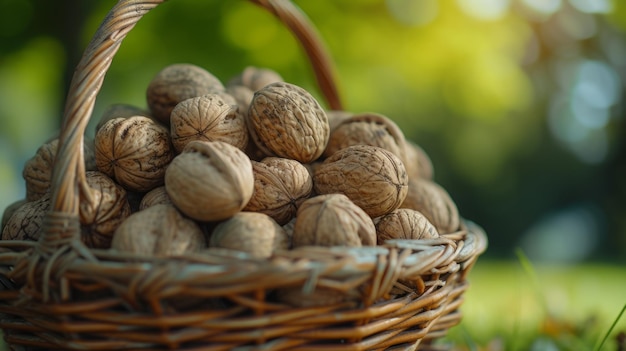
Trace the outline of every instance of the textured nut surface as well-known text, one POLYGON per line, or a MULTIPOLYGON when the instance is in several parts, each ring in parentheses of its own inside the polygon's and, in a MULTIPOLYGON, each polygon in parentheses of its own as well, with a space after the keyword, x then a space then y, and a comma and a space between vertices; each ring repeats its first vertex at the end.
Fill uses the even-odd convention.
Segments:
POLYGON ((174 152, 171 142, 168 129, 149 118, 141 115, 127 118, 116 118, 108 121, 99 129, 95 136, 96 158, 97 169, 114 179, 129 191, 146 192, 158 186, 162 185, 166 167, 173 158, 174 152))
POLYGON ((242 85, 234 85, 226 87, 226 93, 230 94, 235 100, 241 111, 247 113, 250 104, 252 100, 254 95, 254 91, 242 85))
POLYGON ((50 210, 51 205, 49 193, 36 200, 24 203, 24 204, 16 209, 8 220, 2 231, 2 240, 23 240, 38 241, 41 235, 43 222, 46 212, 50 210))
POLYGON ((398 208, 405 198, 408 190, 408 177, 403 164, 398 157, 386 150, 378 147, 367 145, 355 145, 341 149, 325 160, 315 171, 314 178, 314 188, 317 194, 339 193, 344 194, 371 217, 378 217, 386 214, 398 208))
POLYGON ((314 245, 319 246, 371 246, 376 244, 376 238, 375 227, 372 220, 362 209, 357 206, 344 195, 340 194, 330 194, 313 197, 303 202, 298 210, 294 227, 294 231, 292 239, 294 247, 314 245))
POLYGON ((11 217, 15 211, 16 211, 23 205, 28 202, 26 199, 22 199, 12 203, 8 206, 5 209, 3 213, 0 228, 0 233, 4 228, 11 217))
POLYGON ((127 104, 112 104, 105 109, 98 122, 95 128, 96 131, 100 129, 104 123, 105 123, 109 120, 116 118, 126 118, 136 116, 141 116, 150 117, 150 113, 145 110, 135 106, 127 104))
POLYGON ((131 214, 131 210, 126 191, 109 177, 98 171, 87 171, 85 177, 90 190, 90 198, 82 197, 79 206, 82 240, 88 247, 105 249, 110 247, 113 234, 119 225, 131 214))
POLYGON ((213 141, 223 141, 243 150, 247 147, 249 136, 244 115, 238 112, 238 107, 227 102, 219 94, 209 94, 185 100, 176 105, 171 113, 170 128, 172 144, 178 152, 181 152, 187 143, 194 140, 213 141))
POLYGON ((438 184, 431 180, 418 178, 410 181, 407 195, 401 207, 413 209, 422 213, 435 227, 440 234, 446 234, 454 232, 458 230, 460 225, 460 216, 456 205, 446 190, 438 184))
POLYGON ((270 217, 262 213, 252 212, 239 212, 230 218, 222 222, 215 227, 210 237, 209 246, 237 250, 249 253, 254 257, 263 258, 270 257, 275 250, 285 250, 289 249, 290 245, 289 237, 283 228, 275 221, 270 217))
POLYGON ((382 245, 386 240, 393 239, 407 239, 412 240, 438 238, 439 235, 436 229, 424 215, 417 211, 410 209, 400 208, 384 216, 376 223, 377 241, 378 245, 382 245))
POLYGON ((337 151, 348 146, 363 144, 380 147, 389 151, 405 162, 405 153, 404 149, 405 139, 403 134, 399 127, 390 119, 382 115, 371 113, 361 113, 345 118, 332 129, 327 146, 324 152, 324 156, 328 157, 337 151))
POLYGON ((192 64, 182 63, 167 66, 159 72, 151 81, 147 89, 147 103, 153 117, 166 124, 169 124, 169 120, 172 109, 180 102, 184 100, 222 90, 224 90, 223 84, 212 74, 201 67, 192 64))
POLYGON ((246 87, 253 91, 256 91, 261 89, 267 85, 278 82, 283 82, 284 80, 280 74, 273 70, 266 68, 262 68, 251 66, 247 66, 241 73, 230 80, 227 85, 229 86, 241 85, 246 87))
MULTIPOLYGON (((53 169, 58 149, 59 139, 55 138, 40 146, 35 155, 25 163, 22 174, 25 181, 26 189, 26 200, 31 201, 39 199, 50 190, 53 169)), ((83 147, 85 166, 85 170, 95 170, 96 168, 93 144, 93 140, 85 139, 83 147)))
POLYGON ((406 159, 405 166, 410 179, 422 178, 424 179, 433 180, 434 176, 434 168, 431 160, 427 153, 419 145, 414 142, 407 140, 405 143, 405 151, 406 159))
POLYGON ((138 210, 143 210, 149 207, 159 204, 172 204, 172 203, 166 191, 165 186, 160 186, 150 191, 143 196, 138 206, 138 210))
POLYGON ((200 227, 192 220, 185 218, 173 205, 160 204, 135 213, 128 217, 117 229, 114 234, 111 248, 118 251, 150 256, 171 256, 200 251, 206 247, 206 240, 200 227))
POLYGON ((312 95, 302 88, 288 83, 273 83, 255 92, 254 96, 249 108, 247 118, 249 132, 252 139, 261 150, 267 155, 294 159, 303 163, 307 163, 313 161, 322 155, 329 138, 329 124, 328 119, 324 111, 312 95))
POLYGON ((250 199, 254 188, 254 178, 251 161, 241 150, 229 144, 218 141, 213 142, 191 141, 185 148, 182 153, 176 156, 167 169, 165 176, 165 184, 166 190, 173 204, 189 217, 203 221, 214 221, 226 219, 243 209, 250 199))
POLYGON ((282 225, 291 220, 295 215, 300 204, 309 197, 313 186, 311 175, 303 165, 297 161, 289 159, 274 157, 268 157, 259 162, 253 161, 252 164, 254 175, 254 191, 250 200, 244 209, 246 211, 260 212, 268 215, 282 225))

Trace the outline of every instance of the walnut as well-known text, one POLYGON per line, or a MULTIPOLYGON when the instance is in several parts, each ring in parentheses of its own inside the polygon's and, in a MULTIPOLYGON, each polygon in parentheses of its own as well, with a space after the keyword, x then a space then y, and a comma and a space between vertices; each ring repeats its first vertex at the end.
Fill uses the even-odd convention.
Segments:
POLYGON ((252 102, 248 111, 247 120, 251 138, 262 151, 267 155, 294 159, 303 163, 309 163, 322 155, 328 141, 329 133, 329 124, 328 119, 324 111, 312 95, 302 88, 288 83, 273 83, 255 92, 252 102))
POLYGON ((0 227, 0 233, 2 232, 1 231, 6 225, 8 221, 12 216, 20 207, 28 202, 26 199, 22 199, 12 203, 8 206, 5 209, 3 213, 1 222, 0 227))
POLYGON ((264 258, 270 257, 275 250, 287 250, 290 246, 290 242, 286 232, 279 224, 270 217, 262 213, 252 212, 239 212, 230 218, 222 222, 215 227, 210 237, 209 246, 236 250, 246 252, 252 255, 253 257, 264 258))
POLYGON ((403 208, 408 208, 419 211, 432 223, 440 234, 445 234, 452 233, 458 230, 460 225, 460 216, 456 205, 446 190, 438 184, 431 180, 418 178, 419 179, 413 179, 409 182, 408 193, 404 201, 401 206, 403 208))
POLYGON ((235 85, 226 87, 226 93, 230 94, 235 100, 241 111, 247 112, 254 95, 254 91, 249 88, 242 85, 235 85))
POLYGON ((181 152, 187 143, 193 140, 216 141, 223 141, 245 151, 249 138, 244 115, 238 112, 238 107, 228 103, 217 94, 208 94, 185 100, 176 105, 172 111, 170 121, 171 141, 177 152, 181 152))
POLYGON ((191 141, 172 161, 165 174, 165 185, 167 193, 174 205, 191 218, 202 221, 214 221, 226 219, 243 209, 250 199, 254 188, 254 176, 250 159, 239 149, 229 144, 222 142, 191 141))
POLYGON ((386 240, 393 239, 407 239, 412 240, 436 238, 440 236, 437 231, 424 215, 417 211, 411 209, 401 208, 395 210, 388 214, 380 218, 376 224, 377 240, 378 245, 384 244, 386 240))
POLYGON ((344 194, 352 201, 366 212, 372 218, 384 215, 400 207, 406 196, 408 189, 408 177, 403 164, 397 156, 386 150, 375 146, 365 145, 355 145, 341 149, 325 160, 315 171, 314 178, 314 188, 317 194, 339 193, 344 194))
POLYGON ((134 254, 150 256, 171 256, 182 255, 192 252, 198 252, 206 247, 206 239, 200 227, 193 220, 186 218, 172 205, 160 204, 132 214, 115 231, 111 245, 112 249, 122 252, 129 252, 134 254))
POLYGON ((174 151, 171 145, 169 132, 167 128, 144 116, 134 116, 127 118, 116 118, 108 121, 99 129, 95 136, 96 156, 96 162, 99 170, 115 180, 130 191, 145 192, 163 184, 165 169, 173 157, 174 151))
MULTIPOLYGON (((22 174, 25 181, 26 189, 26 197, 27 201, 33 201, 40 198, 45 194, 50 191, 52 173, 57 153, 59 141, 57 137, 45 143, 39 148, 34 156, 26 162, 22 174)), ((94 153, 93 140, 85 138, 83 144, 84 162, 86 170, 96 170, 95 157, 94 153)))
POLYGON ((118 118, 126 118, 136 116, 140 116, 151 117, 148 111, 132 105, 124 104, 112 104, 106 108, 100 118, 100 119, 95 128, 96 132, 101 128, 104 123, 111 119, 118 118))
POLYGON ((332 133, 336 127, 340 125, 343 121, 347 119, 353 115, 353 113, 345 111, 339 110, 327 110, 326 113, 329 120, 330 133, 331 132, 332 133))
POLYGON ((149 207, 159 204, 172 204, 172 203, 166 191, 165 186, 161 186, 152 190, 144 195, 141 200, 139 206, 139 210, 143 210, 149 207))
POLYGON ((252 164, 254 175, 254 193, 243 211, 249 211, 260 212, 268 215, 281 225, 285 224, 295 216, 298 206, 310 195, 313 185, 311 176, 305 167, 297 161, 289 159, 273 157, 268 157, 259 162, 253 161, 252 164))
POLYGON ((85 176, 90 193, 88 197, 82 197, 79 206, 82 240, 88 247, 105 249, 110 247, 113 234, 117 228, 131 213, 131 209, 125 189, 115 183, 112 179, 100 172, 96 171, 88 171, 85 176))
POLYGON ((331 132, 327 146, 324 152, 324 156, 328 157, 337 151, 348 146, 361 144, 377 146, 390 151, 404 162, 406 161, 404 148, 405 139, 403 134, 399 127, 390 119, 382 115, 371 113, 361 113, 345 118, 339 123, 335 127, 331 132))
POLYGON ((180 102, 187 99, 224 90, 223 84, 213 75, 201 67, 190 64, 182 63, 169 65, 163 69, 152 79, 147 89, 147 104, 154 118, 168 125, 172 109, 180 102))
POLYGON ((27 202, 15 209, 12 215, 7 221, 2 230, 2 240, 23 240, 38 241, 42 233, 43 220, 46 213, 50 210, 51 206, 50 194, 48 193, 36 200, 27 202))
POLYGON ((371 218, 360 208, 344 195, 340 194, 329 194, 314 197, 303 202, 297 212, 292 240, 294 248, 302 246, 314 245, 319 246, 371 246, 376 244, 375 226, 371 218))
POLYGON ((228 87, 237 85, 241 85, 246 87, 253 91, 257 91, 270 84, 278 82, 284 82, 283 78, 276 72, 270 69, 253 67, 254 66, 248 66, 238 75, 232 78, 227 84, 228 87))
POLYGON ((431 160, 427 153, 420 146, 414 142, 407 140, 405 143, 405 151, 406 159, 405 166, 410 179, 420 178, 433 180, 434 176, 434 168, 431 160))

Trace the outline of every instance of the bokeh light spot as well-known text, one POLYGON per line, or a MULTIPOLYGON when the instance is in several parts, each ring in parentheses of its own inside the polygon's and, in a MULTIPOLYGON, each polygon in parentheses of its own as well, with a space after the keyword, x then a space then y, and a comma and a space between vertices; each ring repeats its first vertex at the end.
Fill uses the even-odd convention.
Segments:
POLYGON ((439 0, 386 0, 387 7, 390 13, 395 19, 404 24, 411 26, 416 26, 425 25, 431 22, 436 18, 439 11, 439 0))
POLYGON ((620 80, 616 71, 605 63, 600 61, 587 60, 580 64, 575 91, 578 93, 575 98, 584 99, 587 104, 600 108, 607 108, 615 104, 621 94, 621 89, 620 80))
POLYGON ((610 13, 613 7, 611 1, 612 0, 570 0, 570 2, 574 7, 580 11, 588 13, 610 13))
POLYGON ((560 8, 562 4, 562 0, 522 0, 523 4, 535 12, 547 16, 551 15, 557 12, 560 8))
POLYGON ((501 18, 506 15, 510 6, 510 0, 456 0, 461 9, 467 14, 481 20, 496 20, 501 18))

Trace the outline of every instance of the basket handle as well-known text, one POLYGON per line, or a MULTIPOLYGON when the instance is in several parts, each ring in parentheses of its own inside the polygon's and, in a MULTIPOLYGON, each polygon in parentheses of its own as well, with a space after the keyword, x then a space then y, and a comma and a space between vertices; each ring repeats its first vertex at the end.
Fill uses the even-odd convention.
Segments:
MULTIPOLYGON (((45 246, 52 249, 80 238, 78 218, 79 208, 79 194, 90 196, 86 188, 83 148, 83 137, 95 103, 95 99, 101 87, 107 70, 122 41, 138 21, 148 12, 166 0, 120 0, 109 12, 88 45, 74 73, 67 97, 59 143, 59 147, 51 181, 52 197, 51 211, 47 215, 42 240, 45 246)), ((305 50, 315 73, 318 85, 330 108, 338 110, 342 109, 333 75, 331 61, 316 31, 306 16, 290 0, 248 0, 274 14, 296 37, 305 50)))

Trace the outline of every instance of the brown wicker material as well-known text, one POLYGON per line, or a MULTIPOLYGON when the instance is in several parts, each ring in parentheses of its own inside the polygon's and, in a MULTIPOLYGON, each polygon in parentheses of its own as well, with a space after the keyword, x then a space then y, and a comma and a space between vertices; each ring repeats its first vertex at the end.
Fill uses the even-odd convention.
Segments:
MULTIPOLYGON (((109 13, 93 38, 76 70, 69 92, 52 183, 52 209, 45 218, 40 242, 0 241, 0 324, 6 341, 13 349, 122 350, 413 350, 445 335, 449 328, 459 323, 463 292, 467 289, 466 275, 487 244, 485 233, 475 224, 465 221, 458 232, 443 235, 438 239, 388 242, 385 246, 362 248, 304 248, 278 253, 270 259, 255 259, 241 253, 226 250, 166 259, 123 254, 107 250, 90 250, 80 241, 79 202, 87 195, 82 150, 83 136, 105 74, 122 40, 142 16, 165 0, 121 0, 109 13), (321 306, 293 308, 273 298, 281 288, 301 288, 305 294, 327 288, 342 297, 338 301, 321 306)), ((308 21, 290 2, 281 0, 250 0, 276 15, 297 37, 311 60, 320 88, 332 109, 341 109, 332 74, 330 61, 308 21)))

